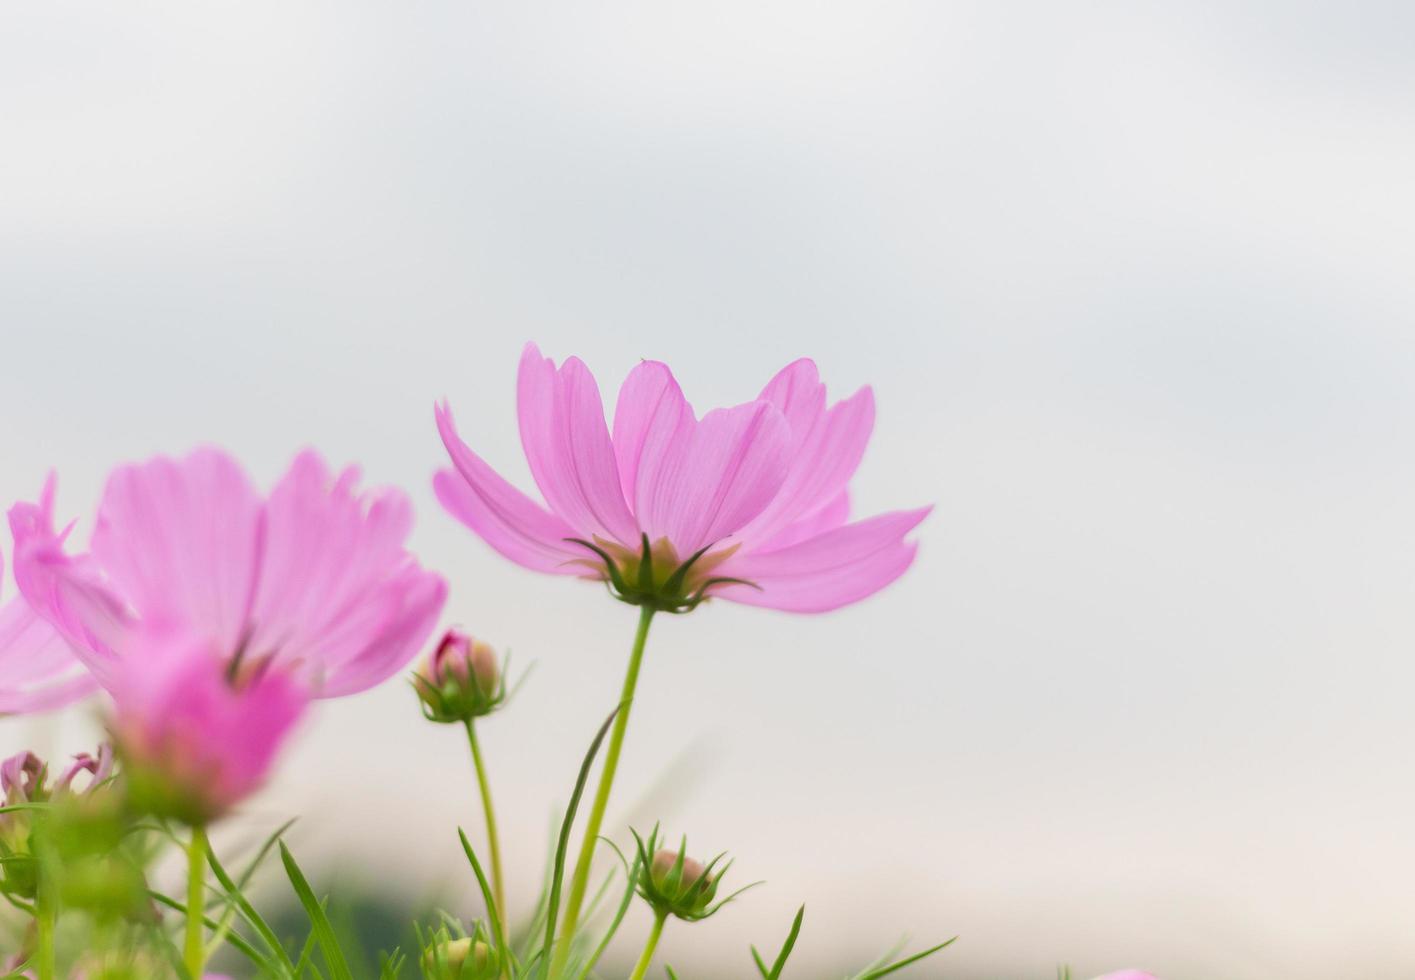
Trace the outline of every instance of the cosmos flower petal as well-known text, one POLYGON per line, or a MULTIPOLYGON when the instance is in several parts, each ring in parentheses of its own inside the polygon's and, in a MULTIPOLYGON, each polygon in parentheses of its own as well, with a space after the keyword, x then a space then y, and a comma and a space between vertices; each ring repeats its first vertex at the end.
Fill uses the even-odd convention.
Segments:
POLYGON ((731 558, 716 574, 748 580, 759 588, 733 584, 714 591, 720 597, 747 604, 799 612, 823 612, 864 599, 897 579, 911 565, 918 546, 903 538, 927 516, 931 508, 889 513, 834 529, 815 537, 772 552, 752 554, 731 558))
MULTIPOLYGON (((680 556, 686 556, 704 546, 722 541, 744 526, 767 506, 780 488, 787 472, 786 450, 791 433, 781 413, 768 402, 752 402, 732 408, 713 410, 697 423, 691 442, 668 453, 675 462, 659 471, 657 485, 649 491, 655 513, 680 556)), ((652 540, 655 531, 647 527, 652 540)))
POLYGON ((622 490, 612 441, 605 420, 603 407, 594 378, 578 358, 567 359, 559 371, 532 343, 524 351, 518 376, 518 414, 523 445, 533 476, 550 508, 577 530, 578 536, 610 538, 632 546, 637 541, 637 531, 622 490))
POLYGON ((25 713, 55 709, 86 696, 98 689, 97 681, 77 658, 71 646, 53 626, 36 613, 22 596, 14 596, 0 608, 0 713, 25 713))
POLYGON ((267 777, 277 753, 308 705, 308 687, 274 664, 233 684, 222 652, 206 639, 180 630, 143 630, 134 643, 119 683, 114 687, 113 731, 135 792, 158 785, 155 801, 173 809, 165 814, 192 823, 203 823, 219 817, 259 788, 267 777))
POLYGON ((779 371, 764 388, 759 396, 759 400, 771 402, 781 411, 793 433, 793 451, 799 449, 825 410, 826 390, 814 361, 809 358, 800 358, 779 371))
POLYGON ((402 491, 387 489, 364 494, 356 491, 357 469, 349 468, 336 477, 318 454, 308 450, 298 456, 267 501, 257 589, 242 642, 246 656, 258 658, 276 652, 289 665, 299 664, 315 679, 321 697, 352 692, 381 681, 406 663, 431 631, 446 590, 440 577, 420 570, 403 546, 412 528, 412 507, 402 491), (419 614, 409 623, 408 602, 416 596, 419 614), (421 635, 408 636, 413 627, 422 627, 421 635), (341 677, 346 668, 354 672, 352 677, 341 677), (429 597, 438 601, 427 609, 429 597))
POLYGON ((696 423, 693 412, 667 365, 654 361, 643 361, 632 369, 621 388, 616 405, 612 437, 624 496, 631 502, 642 527, 642 489, 656 481, 656 462, 665 459, 672 447, 690 440, 696 423))
POLYGON ((437 428, 457 470, 439 472, 434 479, 434 489, 444 508, 474 531, 496 550, 512 561, 538 571, 576 575, 583 571, 565 563, 584 556, 583 552, 566 544, 566 539, 579 536, 578 532, 561 518, 550 513, 512 486, 476 455, 457 435, 449 408, 444 403, 437 408, 437 428))
POLYGON ((115 469, 106 484, 91 545, 92 553, 113 586, 146 620, 199 626, 220 647, 233 650, 242 642, 260 562, 262 501, 239 463, 222 451, 205 447, 179 459, 163 457, 115 469))
POLYGON ((866 386, 850 397, 836 404, 820 416, 794 456, 790 472, 781 489, 771 503, 742 534, 755 541, 769 539, 793 522, 816 511, 846 489, 862 459, 873 428, 875 413, 873 392, 866 386))
POLYGON ((848 491, 842 490, 831 500, 814 512, 793 522, 755 548, 755 552, 771 552, 812 538, 845 524, 849 517, 850 509, 850 499, 848 491))
POLYGON ((133 624, 132 614, 121 598, 106 584, 90 555, 70 556, 64 551, 64 534, 56 534, 52 524, 52 492, 38 504, 23 502, 13 505, 8 515, 15 546, 14 579, 28 607, 53 627, 66 640, 75 656, 90 669, 102 686, 109 687, 118 661, 116 652, 133 624))
POLYGON ((319 661, 325 672, 315 687, 316 696, 323 698, 337 697, 360 692, 376 685, 400 670, 415 657, 435 628, 447 597, 447 585, 444 579, 409 563, 367 606, 376 612, 376 620, 363 629, 356 616, 351 616, 342 626, 347 638, 334 631, 328 639, 334 647, 346 646, 358 652, 335 663, 327 657, 319 661))

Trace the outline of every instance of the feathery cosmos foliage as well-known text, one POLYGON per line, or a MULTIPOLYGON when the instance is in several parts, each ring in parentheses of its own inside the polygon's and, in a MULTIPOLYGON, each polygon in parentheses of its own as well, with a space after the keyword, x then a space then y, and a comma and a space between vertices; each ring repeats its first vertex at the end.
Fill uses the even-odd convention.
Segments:
POLYGON ((521 441, 544 506, 513 487, 461 441, 445 402, 436 411, 438 429, 455 468, 438 472, 433 485, 443 506, 505 557, 535 571, 604 578, 622 599, 680 612, 709 596, 796 612, 822 612, 863 599, 897 579, 913 561, 917 545, 904 540, 930 508, 893 512, 851 523, 847 487, 863 455, 875 420, 873 394, 868 387, 832 406, 812 360, 800 359, 780 371, 753 401, 696 416, 667 365, 651 360, 637 365, 620 388, 612 428, 607 425, 597 384, 584 363, 572 356, 558 368, 532 344, 525 348, 518 373, 517 404, 521 441))

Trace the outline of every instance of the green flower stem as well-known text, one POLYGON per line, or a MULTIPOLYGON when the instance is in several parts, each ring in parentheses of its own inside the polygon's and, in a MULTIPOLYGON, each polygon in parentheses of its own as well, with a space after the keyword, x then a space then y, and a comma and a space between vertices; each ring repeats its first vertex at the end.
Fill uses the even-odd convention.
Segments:
POLYGON ((650 966, 665 924, 667 916, 663 911, 655 914, 654 923, 642 954, 629 980, 643 980, 650 966))
POLYGON ((192 834, 188 849, 188 877, 184 961, 188 974, 195 980, 201 980, 206 957, 206 952, 203 937, 203 916, 205 893, 205 871, 207 847, 207 834, 204 826, 197 825, 192 827, 192 834))
POLYGON ((510 935, 507 929, 508 915, 506 906, 502 860, 497 825, 489 783, 484 762, 476 735, 473 718, 467 718, 465 724, 483 806, 491 863, 493 896, 497 907, 496 913, 501 925, 503 935, 510 935))
POLYGON ((56 973, 55 928, 57 915, 51 888, 42 875, 38 883, 35 906, 36 940, 35 966, 39 980, 54 980, 56 973))
POLYGON ((622 691, 619 709, 611 732, 603 769, 578 856, 559 938, 557 942, 550 977, 558 976, 568 960, 590 877, 591 866, 621 752, 649 629, 655 610, 652 606, 643 605, 622 691))

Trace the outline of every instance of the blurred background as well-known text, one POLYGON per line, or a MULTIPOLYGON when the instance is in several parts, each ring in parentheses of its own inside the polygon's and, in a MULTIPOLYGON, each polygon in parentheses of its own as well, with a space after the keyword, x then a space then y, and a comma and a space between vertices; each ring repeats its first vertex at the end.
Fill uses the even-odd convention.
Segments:
MULTIPOLYGON (((454 583, 447 619, 540 666, 514 707, 483 726, 520 907, 529 907, 551 824, 594 728, 616 700, 635 615, 596 588, 512 567, 437 508, 428 479, 445 460, 431 421, 434 398, 450 397, 467 441, 528 488, 514 417, 514 369, 523 342, 587 360, 609 393, 641 356, 669 361, 698 409, 750 398, 783 363, 811 354, 837 396, 874 384, 879 423, 855 488, 859 513, 936 502, 914 571, 872 602, 809 618, 718 604, 655 625, 611 818, 686 832, 703 851, 732 850, 741 880, 769 880, 710 923, 667 930, 666 961, 723 978, 748 975, 747 943, 779 944, 799 901, 809 900, 796 977, 837 975, 897 940, 962 939, 917 976, 1024 979, 1142 965, 1168 979, 1412 975, 1415 643, 1415 346, 1411 232, 1415 211, 1415 8, 1403 3, 726 3, 7 5, 0 15, 0 498, 31 497, 52 465, 82 541, 109 465, 210 441, 229 447, 267 484, 305 444, 411 492, 419 509, 415 549, 454 583)), ((320 707, 273 784, 223 836, 232 848, 300 813, 290 841, 318 880, 476 910, 453 826, 482 837, 465 746, 456 730, 424 724, 405 684, 320 707)), ((96 738, 92 707, 0 724, 0 750, 78 751, 96 738)), ((639 908, 624 935, 624 958, 648 925, 639 908)))

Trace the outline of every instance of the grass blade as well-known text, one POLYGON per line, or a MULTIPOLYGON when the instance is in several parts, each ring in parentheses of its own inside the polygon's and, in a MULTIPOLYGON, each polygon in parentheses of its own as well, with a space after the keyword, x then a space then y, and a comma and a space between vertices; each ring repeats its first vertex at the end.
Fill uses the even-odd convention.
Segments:
POLYGON ((317 940, 329 971, 334 980, 353 980, 352 974, 337 941, 336 935, 322 904, 315 896, 285 843, 280 840, 279 845, 282 861, 292 885, 310 921, 313 935, 317 940))
POLYGON ((955 942, 958 937, 954 937, 949 940, 883 968, 866 974, 859 980, 875 980, 902 969, 931 955, 945 948, 955 942))
POLYGON ((804 905, 798 910, 787 938, 767 977, 767 980, 779 980, 782 971, 794 947, 802 925, 805 907, 804 905))
POLYGON ((622 709, 622 705, 616 707, 602 725, 591 744, 582 764, 562 825, 557 846, 547 909, 545 940, 542 951, 546 965, 545 970, 548 975, 550 961, 549 952, 553 944, 565 863, 574 818, 584 791, 594 759, 615 718, 622 709))

